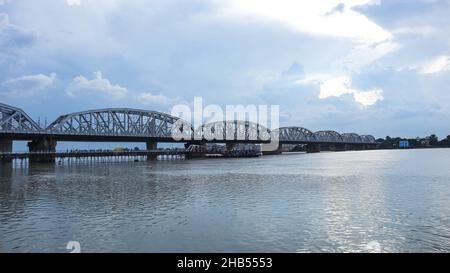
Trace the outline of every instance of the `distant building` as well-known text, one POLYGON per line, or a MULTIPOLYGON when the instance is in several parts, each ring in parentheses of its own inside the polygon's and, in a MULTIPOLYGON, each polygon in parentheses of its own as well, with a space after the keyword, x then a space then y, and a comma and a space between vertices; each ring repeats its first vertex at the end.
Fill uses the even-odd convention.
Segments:
POLYGON ((399 148, 409 148, 410 146, 409 141, 407 140, 402 140, 400 141, 399 142, 399 148))

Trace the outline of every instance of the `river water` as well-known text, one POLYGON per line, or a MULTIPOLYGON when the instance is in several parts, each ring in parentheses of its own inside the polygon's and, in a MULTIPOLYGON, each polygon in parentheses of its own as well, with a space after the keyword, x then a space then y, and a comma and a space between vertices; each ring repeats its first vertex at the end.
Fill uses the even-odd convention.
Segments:
POLYGON ((450 252, 450 149, 426 149, 420 150, 387 150, 340 152, 312 154, 288 154, 255 158, 144 162, 88 163, 56 165, 32 165, 28 167, 1 165, 0 188, 0 252, 70 252, 66 248, 68 241, 79 241, 82 252, 373 252, 450 252))

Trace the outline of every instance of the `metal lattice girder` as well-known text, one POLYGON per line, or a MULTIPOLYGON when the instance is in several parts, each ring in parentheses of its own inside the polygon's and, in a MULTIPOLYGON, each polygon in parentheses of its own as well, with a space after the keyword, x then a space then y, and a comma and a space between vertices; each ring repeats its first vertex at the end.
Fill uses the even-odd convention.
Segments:
MULTIPOLYGON (((137 136, 161 138, 172 138, 172 129, 184 130, 190 136, 192 132, 192 128, 175 128, 176 124, 181 119, 167 114, 154 111, 139 110, 135 109, 120 108, 118 109, 103 109, 87 111, 69 114, 61 116, 47 127, 47 132, 62 134, 89 135, 104 136, 137 136)), ((188 124, 184 122, 180 124, 188 124)))
POLYGON ((238 141, 249 140, 254 141, 259 140, 266 141, 270 140, 271 135, 271 131, 267 128, 259 124, 248 121, 217 121, 219 122, 214 122, 203 125, 195 131, 195 139, 212 140, 218 141, 223 140, 234 140, 238 141))
POLYGON ((370 135, 362 135, 361 138, 364 144, 365 143, 376 143, 376 140, 374 136, 370 135))
POLYGON ((348 143, 362 143, 363 141, 363 139, 358 134, 354 133, 345 133, 341 135, 343 140, 343 142, 348 143))
POLYGON ((319 131, 315 133, 318 142, 335 143, 342 143, 343 141, 342 136, 338 133, 334 131, 319 131))
POLYGON ((39 132, 42 130, 38 124, 34 121, 22 110, 18 108, 14 107, 1 103, 0 104, 0 132, 29 133, 34 133, 39 132))
POLYGON ((278 137, 278 140, 282 142, 313 142, 317 141, 316 135, 311 131, 305 128, 301 127, 282 127, 275 130, 273 130, 272 136, 274 137, 278 137))
POLYGON ((324 143, 373 144, 377 142, 372 135, 361 135, 350 133, 340 134, 334 131, 319 131, 314 133, 304 127, 284 127, 271 131, 267 128, 259 124, 247 121, 223 121, 206 124, 194 131, 190 123, 181 119, 161 112, 123 108, 112 108, 86 111, 63 115, 58 118, 44 130, 22 110, 5 104, 0 103, 0 133, 40 134, 57 135, 90 136, 169 138, 179 140, 211 140, 262 141, 277 140, 283 142, 300 143, 311 142, 324 143))

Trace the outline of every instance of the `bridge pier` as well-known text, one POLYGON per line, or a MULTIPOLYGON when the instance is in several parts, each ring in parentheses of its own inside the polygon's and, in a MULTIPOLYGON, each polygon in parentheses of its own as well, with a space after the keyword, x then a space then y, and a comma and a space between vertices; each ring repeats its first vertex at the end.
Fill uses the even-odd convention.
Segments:
POLYGON ((363 144, 359 144, 355 145, 352 145, 353 149, 351 149, 357 151, 361 150, 365 150, 365 147, 367 147, 363 144))
POLYGON ((277 144, 271 143, 269 144, 263 144, 261 150, 264 156, 265 155, 277 155, 282 153, 282 151, 283 145, 280 143, 275 143, 277 144))
POLYGON ((306 149, 307 153, 319 153, 321 150, 321 146, 322 145, 318 144, 311 143, 306 145, 306 149))
POLYGON ((50 138, 40 138, 38 139, 34 139, 33 141, 29 142, 28 143, 29 150, 30 154, 29 161, 31 163, 46 163, 55 162, 56 154, 56 149, 57 141, 50 138))
MULTIPOLYGON (((12 153, 12 149, 13 143, 12 139, 8 139, 2 138, 0 140, 0 153, 12 153)), ((10 158, 0 158, 0 162, 5 163, 11 162, 13 160, 10 158)))
MULTIPOLYGON (((146 149, 147 151, 152 150, 157 150, 157 142, 153 141, 150 141, 146 142, 146 149)), ((150 161, 157 160, 157 155, 153 154, 151 155, 147 155, 147 160, 150 161)))
POLYGON ((344 151, 348 150, 348 145, 346 144, 333 144, 329 145, 329 150, 332 151, 344 151))

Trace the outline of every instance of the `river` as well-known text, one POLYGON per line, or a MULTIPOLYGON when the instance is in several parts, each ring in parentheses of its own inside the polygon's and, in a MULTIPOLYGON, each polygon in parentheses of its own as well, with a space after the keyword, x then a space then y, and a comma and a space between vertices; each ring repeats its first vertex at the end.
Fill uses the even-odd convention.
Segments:
POLYGON ((66 248, 68 241, 79 241, 82 252, 446 252, 450 251, 450 149, 424 149, 420 150, 388 150, 333 152, 313 154, 287 154, 257 158, 204 159, 179 161, 89 163, 19 166, 2 165, 0 180, 0 252, 70 252, 66 248))

